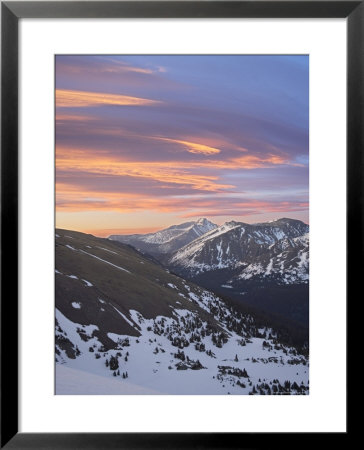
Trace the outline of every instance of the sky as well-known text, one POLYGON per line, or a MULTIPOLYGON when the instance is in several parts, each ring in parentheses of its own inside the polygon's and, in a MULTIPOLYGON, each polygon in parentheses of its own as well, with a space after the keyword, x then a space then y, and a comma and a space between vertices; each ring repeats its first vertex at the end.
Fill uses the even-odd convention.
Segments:
POLYGON ((308 223, 309 151, 309 63, 307 55, 143 55, 56 55, 56 226, 104 236, 117 233, 141 233, 152 232, 172 225, 205 217, 218 224, 231 220, 253 223, 284 217, 296 218, 308 223))

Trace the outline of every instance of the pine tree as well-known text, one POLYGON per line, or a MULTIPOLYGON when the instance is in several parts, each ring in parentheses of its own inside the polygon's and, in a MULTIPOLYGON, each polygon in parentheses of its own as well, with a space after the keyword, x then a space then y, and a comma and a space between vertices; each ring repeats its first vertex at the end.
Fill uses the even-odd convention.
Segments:
POLYGON ((238 357, 236 353, 234 360, 236 362, 238 362, 238 360, 239 362, 238 357))
POLYGON ((110 366, 110 370, 116 371, 119 367, 118 360, 116 357, 112 356, 111 355, 109 364, 110 366))

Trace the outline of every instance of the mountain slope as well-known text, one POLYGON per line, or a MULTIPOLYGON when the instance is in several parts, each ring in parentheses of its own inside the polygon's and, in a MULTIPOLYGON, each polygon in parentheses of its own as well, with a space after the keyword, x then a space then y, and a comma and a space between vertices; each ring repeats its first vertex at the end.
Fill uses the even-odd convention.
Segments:
POLYGON ((264 278, 274 280, 279 283, 287 284, 306 281, 308 277, 308 226, 300 221, 289 219, 280 219, 276 221, 251 225, 233 221, 225 224, 209 232, 175 252, 169 260, 169 266, 182 275, 193 277, 201 273, 224 269, 228 269, 226 283, 237 279, 248 280, 264 278))
POLYGON ((182 279, 146 258, 130 246, 72 231, 56 230, 56 363, 64 367, 57 371, 56 384, 57 393, 113 393, 136 394, 147 393, 178 394, 280 394, 308 394, 308 359, 294 349, 281 344, 275 331, 266 327, 256 327, 253 317, 238 312, 210 292, 182 279), (104 377, 114 380, 101 385, 104 377))
POLYGON ((215 229, 218 226, 204 218, 198 220, 175 225, 155 233, 127 235, 111 235, 109 239, 132 245, 133 246, 140 251, 154 255, 159 255, 170 254, 199 237, 211 230, 215 229))
MULTIPOLYGON (((114 342, 108 337, 107 332, 138 336, 140 333, 138 325, 132 320, 129 313, 130 308, 137 310, 147 319, 158 316, 172 317, 171 307, 175 306, 177 302, 182 307, 192 311, 197 310, 202 317, 205 312, 177 293, 177 289, 181 292, 187 292, 182 280, 145 258, 141 254, 131 247, 80 233, 64 230, 57 230, 56 245, 56 305, 61 312, 75 322, 83 324, 93 323, 99 328, 95 333, 105 347, 114 347, 114 342)), ((196 287, 191 290, 196 296, 200 289, 196 287)))
POLYGON ((275 244, 255 262, 246 262, 242 264, 242 268, 237 278, 243 280, 247 280, 257 278, 263 278, 270 281, 276 280, 278 283, 289 284, 304 282, 308 281, 309 257, 309 237, 307 232, 305 235, 292 238, 285 238, 280 240, 275 244))
POLYGON ((169 260, 167 266, 173 271, 220 295, 251 306, 264 313, 272 314, 282 320, 291 322, 290 326, 301 325, 308 333, 309 305, 308 283, 309 277, 309 226, 298 220, 280 219, 275 221, 250 225, 232 221, 225 224, 199 238, 177 251, 169 260))

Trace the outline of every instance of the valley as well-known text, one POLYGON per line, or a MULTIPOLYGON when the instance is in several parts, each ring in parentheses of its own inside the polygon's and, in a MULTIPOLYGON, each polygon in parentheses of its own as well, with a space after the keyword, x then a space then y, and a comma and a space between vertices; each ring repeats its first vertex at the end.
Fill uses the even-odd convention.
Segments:
POLYGON ((153 255, 158 261, 172 272, 220 295, 246 306, 251 306, 259 312, 272 314, 275 319, 281 318, 304 330, 308 340, 309 292, 309 226, 301 221, 284 218, 264 223, 253 224, 231 221, 218 226, 204 218, 194 222, 189 222, 174 226, 153 234, 124 236, 110 236, 111 239, 127 243, 139 249, 145 255, 153 255), (159 251, 155 253, 155 243, 158 239, 159 251), (179 241, 175 240, 177 232, 179 241), (181 245, 181 237, 185 243, 181 245))

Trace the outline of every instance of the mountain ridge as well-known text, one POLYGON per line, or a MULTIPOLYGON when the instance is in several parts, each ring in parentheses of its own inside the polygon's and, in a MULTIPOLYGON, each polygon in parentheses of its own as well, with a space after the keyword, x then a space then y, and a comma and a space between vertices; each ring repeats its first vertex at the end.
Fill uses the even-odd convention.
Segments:
MULTIPOLYGON (((298 220, 283 218, 275 221, 252 224, 234 221, 227 222, 193 241, 176 251, 168 260, 168 265, 178 272, 191 276, 207 271, 230 268, 235 270, 239 267, 246 271, 249 265, 252 273, 251 277, 263 273, 271 273, 274 265, 273 258, 284 259, 288 257, 292 260, 298 258, 294 250, 303 252, 307 249, 305 256, 300 258, 307 259, 309 240, 308 234, 309 226, 298 220), (262 266, 260 270, 252 270, 253 264, 262 266), (267 255, 270 257, 267 263, 267 255)), ((284 282, 284 271, 288 269, 286 262, 281 260, 281 281, 284 282)), ((303 270, 297 276, 297 280, 306 280, 309 276, 305 273, 306 264, 303 270)), ((277 267, 273 271, 279 276, 277 267)))
POLYGON ((171 253, 218 226, 205 218, 201 218, 196 221, 185 222, 181 224, 171 226, 153 233, 124 235, 110 235, 109 239, 128 244, 133 246, 140 251, 148 253, 154 256, 171 253))

